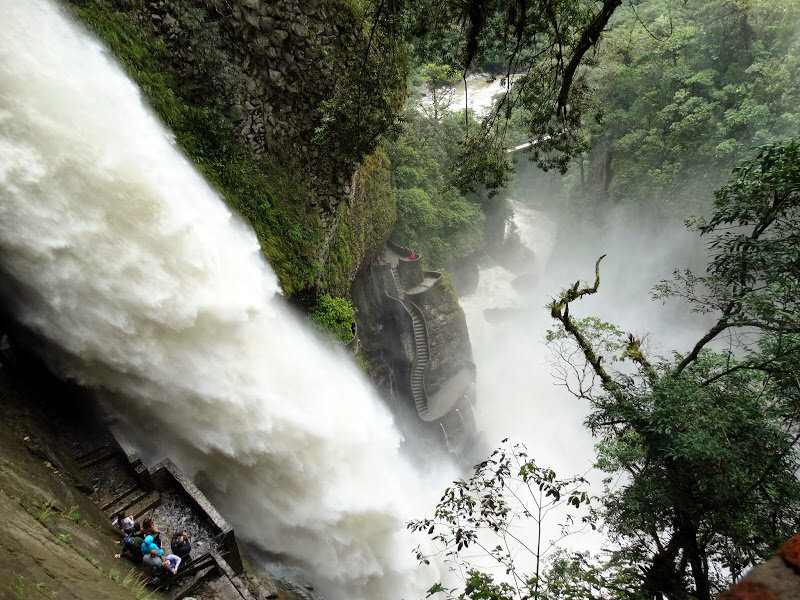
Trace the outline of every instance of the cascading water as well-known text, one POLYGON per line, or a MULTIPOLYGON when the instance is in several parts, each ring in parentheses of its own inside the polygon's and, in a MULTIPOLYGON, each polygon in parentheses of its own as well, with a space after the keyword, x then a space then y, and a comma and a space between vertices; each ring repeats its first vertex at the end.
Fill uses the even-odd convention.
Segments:
POLYGON ((424 588, 403 526, 406 518, 430 511, 423 503, 423 483, 397 452, 400 440, 391 418, 354 367, 323 348, 275 298, 279 291, 275 276, 260 255, 256 237, 226 207, 178 151, 167 133, 143 106, 138 90, 98 45, 46 0, 0 0, 0 231, 0 259, 4 299, 22 323, 49 343, 49 363, 65 376, 112 395, 119 413, 138 426, 133 442, 152 456, 168 455, 190 474, 201 472, 215 485, 221 510, 237 529, 237 535, 300 566, 329 598, 399 598, 424 588))

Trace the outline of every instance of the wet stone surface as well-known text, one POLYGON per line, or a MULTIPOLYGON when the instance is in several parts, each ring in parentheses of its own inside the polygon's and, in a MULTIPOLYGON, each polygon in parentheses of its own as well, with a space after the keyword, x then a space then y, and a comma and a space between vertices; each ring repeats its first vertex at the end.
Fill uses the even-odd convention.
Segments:
POLYGON ((192 557, 196 558, 214 548, 216 541, 212 530, 205 520, 190 510, 182 498, 175 492, 168 491, 161 493, 161 505, 152 511, 152 517, 155 525, 162 533, 162 547, 168 551, 173 532, 185 531, 189 534, 192 547, 192 557))
POLYGON ((90 496, 96 504, 102 506, 114 499, 126 491, 137 486, 134 474, 127 461, 121 454, 116 454, 105 461, 82 470, 96 491, 90 496))

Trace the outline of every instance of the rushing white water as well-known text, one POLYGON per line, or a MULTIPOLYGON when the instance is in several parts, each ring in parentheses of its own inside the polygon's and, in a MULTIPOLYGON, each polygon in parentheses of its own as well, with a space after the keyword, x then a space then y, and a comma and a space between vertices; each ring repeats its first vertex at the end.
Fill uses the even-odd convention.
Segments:
POLYGON ((179 152, 162 126, 145 110, 138 91, 97 42, 67 20, 56 6, 45 0, 0 0, 0 264, 5 298, 25 325, 50 343, 50 362, 63 375, 111 395, 120 414, 136 425, 134 443, 151 456, 169 455, 184 469, 214 483, 221 511, 234 525, 238 535, 302 568, 329 598, 406 598, 424 589, 404 526, 405 518, 427 514, 422 481, 397 453, 400 440, 391 418, 356 369, 320 346, 275 298, 279 290, 274 274, 260 255, 255 235, 236 218, 179 152))
MULTIPOLYGON (((677 219, 657 218, 652 211, 608 206, 595 218, 562 215, 548 185, 521 186, 520 200, 513 203, 515 224, 522 243, 534 252, 522 286, 511 284, 518 275, 499 265, 481 268, 478 290, 460 299, 467 318, 478 375, 478 426, 493 445, 505 437, 524 443, 540 465, 551 467, 561 476, 588 474, 594 495, 602 492, 601 475, 590 470, 594 460, 593 440, 583 424, 589 406, 558 385, 553 375, 552 357, 545 343, 545 332, 555 325, 545 305, 562 289, 579 280, 593 280, 595 261, 602 254, 608 254, 601 265, 601 284, 598 293, 570 306, 573 316, 598 316, 640 336, 650 333, 645 346, 655 354, 668 356, 672 349, 685 351, 706 329, 702 318, 692 314, 679 302, 651 302, 649 292, 660 279, 669 278, 673 269, 689 267, 702 271, 703 243, 677 219), (508 309, 503 319, 487 320, 484 309, 508 309)), ((598 551, 604 540, 587 532, 564 541, 572 549, 598 551)), ((556 516, 545 523, 545 537, 556 538, 556 516)))

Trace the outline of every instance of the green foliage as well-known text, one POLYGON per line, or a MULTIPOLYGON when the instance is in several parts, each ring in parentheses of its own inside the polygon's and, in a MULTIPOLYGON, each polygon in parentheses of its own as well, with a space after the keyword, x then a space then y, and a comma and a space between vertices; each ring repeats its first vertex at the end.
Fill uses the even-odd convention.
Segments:
POLYGON ((597 3, 584 3, 578 0, 523 2, 504 0, 478 0, 471 2, 437 2, 426 0, 415 5, 419 53, 425 63, 431 60, 444 64, 461 64, 465 73, 474 65, 487 65, 507 76, 520 75, 510 92, 504 95, 492 114, 485 119, 473 143, 488 137, 502 144, 509 120, 514 112, 521 112, 529 140, 539 142, 530 148, 531 159, 544 169, 558 168, 563 174, 572 158, 586 149, 586 141, 582 131, 584 111, 587 107, 587 86, 579 67, 594 46, 621 0, 607 0, 597 3))
MULTIPOLYGON (((409 530, 428 533, 436 549, 436 553, 464 583, 461 588, 446 588, 437 583, 429 591, 428 596, 441 591, 449 599, 492 600, 506 600, 538 597, 540 592, 540 562, 556 547, 554 543, 542 544, 542 526, 549 513, 562 507, 572 507, 559 525, 562 538, 573 532, 576 523, 593 525, 590 515, 580 515, 577 511, 590 505, 590 498, 584 489, 586 480, 581 477, 559 479, 553 470, 541 467, 528 457, 523 446, 511 444, 504 440, 503 445, 486 460, 475 466, 474 473, 469 480, 458 480, 445 490, 432 518, 411 521, 408 525, 409 530), (533 560, 534 572, 526 575, 519 565, 524 556, 533 560), (497 583, 487 569, 495 569, 506 575, 497 583), (483 569, 476 569, 470 562, 478 556, 483 569), (529 539, 520 531, 534 531, 534 539, 529 539)), ((417 548, 416 555, 421 564, 428 564, 431 557, 417 548)))
POLYGON ((800 3, 796 0, 728 0, 702 1, 645 0, 617 13, 600 45, 597 60, 586 75, 595 92, 590 100, 595 123, 592 128, 592 151, 588 154, 590 183, 615 198, 650 198, 687 204, 723 183, 730 168, 748 155, 749 147, 796 136, 800 130, 800 43, 795 29, 800 16, 800 3))
POLYGON ((314 142, 322 148, 327 156, 345 163, 355 164, 376 150, 380 136, 393 124, 405 100, 406 82, 409 70, 409 57, 406 42, 405 14, 401 3, 343 2, 337 4, 353 10, 352 39, 347 41, 344 63, 354 68, 336 72, 332 95, 322 103, 320 124, 315 131, 314 142))
POLYGON ((192 14, 196 27, 189 29, 198 36, 199 52, 205 56, 203 66, 213 75, 210 90, 192 81, 182 83, 172 72, 166 48, 159 42, 151 40, 138 23, 136 16, 114 8, 108 4, 86 1, 75 6, 79 18, 103 40, 141 88, 146 99, 175 135, 176 142, 202 173, 221 193, 227 204, 252 224, 265 255, 270 261, 285 292, 290 294, 313 287, 322 267, 314 260, 323 242, 323 234, 318 218, 309 208, 311 192, 299 177, 302 170, 293 167, 284 157, 268 157, 257 161, 238 139, 230 111, 214 92, 225 88, 229 94, 235 90, 237 77, 230 67, 221 64, 222 57, 212 52, 214 29, 204 24, 202 10, 192 14))
POLYGON ((448 167, 458 160, 461 144, 464 138, 464 113, 444 113, 439 120, 411 110, 404 112, 404 126, 399 137, 385 146, 393 167, 392 182, 397 198, 397 220, 393 236, 404 244, 418 248, 431 264, 445 264, 464 255, 481 250, 484 244, 483 224, 485 219, 482 205, 489 202, 476 194, 464 193, 459 189, 453 173, 448 167))
POLYGON ((427 90, 431 101, 430 107, 421 101, 420 106, 427 115, 436 119, 441 118, 450 105, 455 91, 454 87, 459 77, 459 72, 448 64, 427 63, 419 69, 419 78, 427 90))
POLYGON ((799 438, 794 424, 800 400, 797 376, 800 371, 800 249, 800 145, 794 142, 759 148, 757 156, 736 170, 732 181, 718 190, 711 218, 694 220, 694 227, 709 240, 710 256, 705 276, 677 272, 674 281, 661 283, 656 295, 677 295, 699 310, 716 316, 717 321, 689 352, 654 361, 643 352, 640 340, 594 320, 579 322, 569 315, 569 304, 598 291, 600 273, 593 287, 574 285, 550 306, 561 327, 549 336, 552 342, 572 341, 582 359, 558 349, 559 360, 568 361, 573 393, 589 400, 591 411, 586 423, 597 439, 598 466, 620 483, 606 489, 601 515, 619 549, 613 553, 624 573, 642 571, 637 586, 640 595, 709 600, 758 561, 765 558, 800 526, 799 438), (724 333, 728 350, 714 352, 705 346, 724 333), (594 387, 582 381, 588 368, 603 385, 594 387), (634 369, 614 367, 619 360, 630 360, 634 369))
MULTIPOLYGON (((386 166, 378 157, 367 169, 362 198, 373 193, 377 196, 365 198, 382 214, 372 231, 370 218, 364 209, 347 207, 333 238, 332 250, 315 206, 315 193, 304 179, 305 170, 287 153, 255 158, 239 140, 235 124, 241 116, 240 99, 245 79, 240 69, 222 50, 220 26, 200 8, 193 8, 180 18, 196 63, 190 75, 175 73, 166 48, 141 25, 136 7, 84 0, 78 0, 73 10, 108 46, 141 88, 146 100, 175 135, 176 142, 231 207, 253 226, 264 255, 268 258, 287 295, 305 291, 347 293, 350 280, 364 253, 385 242, 393 215, 393 200, 387 184, 381 184, 380 170, 386 166), (352 226, 360 232, 352 235, 346 229, 352 226), (384 236, 377 245, 373 238, 384 236)), ((376 147, 378 134, 388 127, 404 99, 405 56, 395 14, 388 10, 377 15, 369 10, 370 2, 332 2, 332 9, 351 16, 357 44, 347 47, 353 70, 340 72, 335 93, 323 110, 323 125, 318 133, 325 157, 357 162, 376 147), (368 44, 373 22, 376 32, 368 44)))
POLYGON ((149 579, 142 572, 135 568, 131 568, 123 579, 120 585, 127 590, 138 600, 150 600, 155 597, 155 592, 148 590, 148 586, 149 579))
POLYGON ((327 294, 319 296, 310 311, 309 316, 320 330, 332 333, 335 337, 344 342, 350 341, 353 337, 353 330, 355 322, 355 311, 351 301, 345 298, 334 298, 327 294))
POLYGON ((13 598, 17 600, 22 600, 24 597, 24 579, 22 575, 17 575, 17 580, 16 584, 12 587, 7 588, 12 594, 13 598))
POLYGON ((77 524, 82 520, 77 506, 72 506, 69 511, 65 516, 72 522, 77 524))
POLYGON ((38 508, 34 516, 36 520, 42 523, 46 523, 57 511, 53 506, 53 499, 47 499, 40 507, 37 502, 33 501, 33 505, 38 508))
POLYGON ((327 260, 328 268, 320 274, 317 287, 337 297, 349 294, 350 280, 365 258, 369 260, 382 250, 390 234, 396 218, 396 199, 391 184, 389 159, 380 146, 373 155, 367 156, 357 173, 356 186, 353 200, 342 201, 339 206, 334 230, 331 235, 327 260))

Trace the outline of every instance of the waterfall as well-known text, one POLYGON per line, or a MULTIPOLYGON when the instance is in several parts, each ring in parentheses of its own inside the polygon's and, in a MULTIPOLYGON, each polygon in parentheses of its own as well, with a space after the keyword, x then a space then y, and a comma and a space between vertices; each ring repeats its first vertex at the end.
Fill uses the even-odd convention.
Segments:
POLYGON ((20 322, 47 342, 47 360, 59 374, 112 397, 119 415, 135 425, 133 441, 148 456, 169 456, 186 472, 213 482, 220 511, 235 525, 237 536, 300 567, 328 598, 396 598, 419 595, 431 574, 419 573, 404 526, 405 519, 430 512, 424 481, 399 455, 400 438, 390 415, 352 364, 324 348, 280 302, 278 280, 260 254, 255 234, 233 214, 183 156, 168 133, 144 105, 138 91, 104 49, 48 0, 0 0, 0 233, 0 267, 4 300, 20 322))

